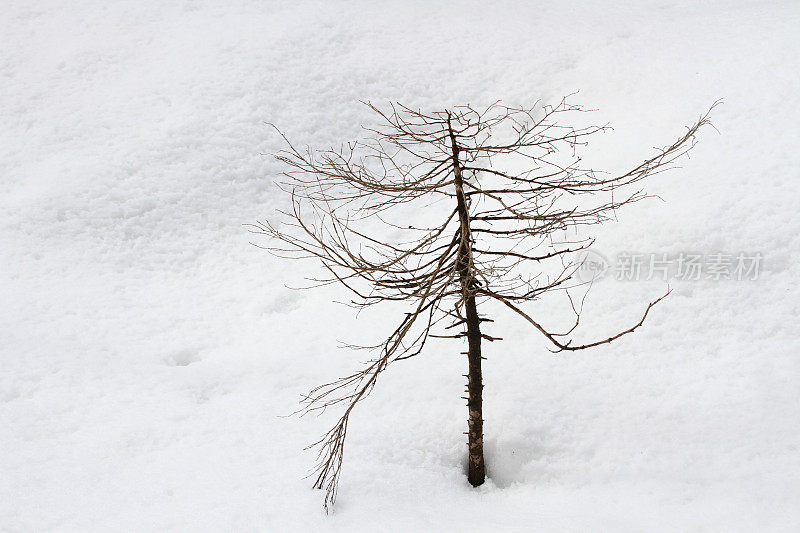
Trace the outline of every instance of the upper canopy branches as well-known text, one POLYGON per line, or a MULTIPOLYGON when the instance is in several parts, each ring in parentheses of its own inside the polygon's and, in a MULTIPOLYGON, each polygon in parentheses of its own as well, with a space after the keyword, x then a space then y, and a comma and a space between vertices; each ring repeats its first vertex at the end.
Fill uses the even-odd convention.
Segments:
POLYGON ((381 119, 377 126, 365 127, 368 137, 331 150, 299 149, 282 135, 287 145, 276 157, 288 167, 279 186, 291 193, 292 207, 285 212, 287 223, 279 229, 267 223, 253 224, 252 231, 272 235, 283 245, 270 248, 276 253, 318 258, 331 275, 316 282, 340 282, 354 293, 357 305, 419 297, 429 284, 453 283, 452 261, 460 229, 453 202, 456 164, 461 172, 470 217, 474 267, 484 285, 498 284, 506 287, 505 296, 530 298, 536 291, 513 272, 520 263, 564 256, 586 246, 587 242, 557 245, 559 232, 575 227, 603 222, 620 206, 645 198, 644 192, 627 186, 672 167, 676 160, 692 148, 697 131, 708 122, 710 109, 677 139, 625 173, 610 175, 583 167, 575 149, 608 126, 571 126, 586 110, 563 99, 555 106, 535 104, 528 108, 514 108, 495 103, 481 110, 466 105, 427 114, 398 103, 385 110, 366 104, 381 119), (437 268, 438 260, 445 258, 445 268, 437 268), (541 245, 549 247, 544 251, 533 251, 541 245), (453 159, 453 138, 458 152, 453 159))

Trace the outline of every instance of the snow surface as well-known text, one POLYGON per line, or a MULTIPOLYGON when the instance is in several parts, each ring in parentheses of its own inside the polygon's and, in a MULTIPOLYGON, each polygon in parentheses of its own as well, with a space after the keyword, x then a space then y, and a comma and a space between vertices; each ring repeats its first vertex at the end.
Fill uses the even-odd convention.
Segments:
MULTIPOLYGON (((469 3, 117 1, 4 1, 0 28, 0 531, 800 531, 799 209, 800 7, 797 2, 469 3), (357 100, 398 101, 428 109, 463 103, 554 101, 580 88, 576 101, 598 109, 597 122, 616 126, 588 149, 594 167, 619 170, 673 139, 717 98, 726 98, 699 144, 683 168, 650 181, 647 189, 666 200, 636 204, 598 232, 597 248, 609 257, 618 252, 762 252, 765 264, 759 280, 680 282, 638 333, 592 351, 552 356, 537 333, 500 311, 490 333, 510 340, 485 347, 486 444, 490 481, 475 491, 464 480, 466 409, 460 399, 465 365, 457 342, 440 340, 421 357, 393 366, 352 419, 338 505, 329 517, 305 475, 314 457, 303 450, 332 419, 281 417, 293 411, 302 392, 356 367, 362 356, 336 348, 336 339, 370 342, 397 319, 392 315, 356 316, 333 301, 338 291, 299 292, 286 289, 315 267, 281 261, 252 246, 241 224, 268 217, 286 201, 271 184, 281 168, 267 155, 278 143, 265 121, 280 125, 292 138, 321 148, 357 137, 371 115, 357 100)), ((608 282, 594 286, 579 339, 596 339, 637 318, 645 302, 662 293, 664 282, 608 282)), ((534 310, 546 324, 562 324, 567 312, 543 304, 534 310)))

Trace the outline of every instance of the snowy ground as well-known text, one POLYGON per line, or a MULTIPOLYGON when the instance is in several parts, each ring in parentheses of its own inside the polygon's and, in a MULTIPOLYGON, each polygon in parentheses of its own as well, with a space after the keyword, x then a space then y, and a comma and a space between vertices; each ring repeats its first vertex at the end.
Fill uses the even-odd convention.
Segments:
MULTIPOLYGON (((800 173, 800 7, 796 2, 578 3, 441 3, 119 1, 35 2, 5 0, 0 26, 0 531, 477 531, 800 531, 800 386, 798 280, 800 173), (621 168, 671 140, 717 98, 726 98, 700 143, 683 168, 652 181, 647 189, 666 200, 636 205, 600 232, 597 246, 608 258, 619 252, 763 253, 765 263, 758 281, 683 281, 637 334, 595 351, 553 356, 535 333, 508 314, 498 314, 492 333, 512 340, 486 347, 486 432, 489 481, 477 491, 467 486, 463 474, 465 423, 461 347, 442 340, 423 356, 392 368, 353 419, 336 513, 327 517, 305 474, 314 457, 302 450, 331 420, 283 418, 307 389, 355 367, 360 357, 336 348, 336 339, 367 341, 394 316, 356 317, 331 301, 336 291, 298 292, 284 288, 313 266, 284 263, 249 245, 241 224, 269 216, 285 201, 271 185, 280 168, 266 155, 278 146, 265 121, 274 122, 300 141, 322 147, 355 137, 370 116, 356 100, 399 101, 427 108, 465 103, 552 101, 579 88, 578 102, 600 109, 596 120, 616 127, 589 150, 595 167, 621 168)), ((596 338, 639 316, 643 303, 660 293, 665 283, 605 281, 594 288, 581 338, 596 338)), ((561 313, 542 306, 538 315, 556 325, 561 313)))

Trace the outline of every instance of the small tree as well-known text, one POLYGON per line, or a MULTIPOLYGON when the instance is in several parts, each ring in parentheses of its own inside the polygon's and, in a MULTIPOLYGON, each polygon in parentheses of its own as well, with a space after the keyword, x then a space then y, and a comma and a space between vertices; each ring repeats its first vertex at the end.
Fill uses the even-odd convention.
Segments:
POLYGON ((580 321, 580 307, 572 306, 576 320, 564 333, 547 330, 522 307, 552 291, 563 291, 572 303, 568 290, 577 285, 574 274, 581 264, 575 253, 590 246, 591 240, 568 241, 564 230, 605 222, 620 207, 647 197, 631 185, 667 169, 694 146, 696 132, 708 122, 710 110, 674 142, 622 175, 610 175, 583 167, 576 151, 590 136, 605 130, 607 126, 570 126, 564 120, 586 110, 564 100, 554 106, 508 107, 496 103, 480 111, 468 105, 427 113, 398 104, 385 111, 366 103, 381 119, 364 140, 326 151, 299 150, 281 133, 287 147, 276 155, 287 168, 281 188, 291 196, 291 210, 285 211, 282 226, 266 222, 249 225, 251 231, 275 239, 267 248, 279 256, 317 258, 329 275, 314 282, 341 284, 353 295, 352 306, 363 308, 394 301, 408 306, 393 331, 378 345, 370 347, 377 355, 355 373, 312 389, 302 402, 305 413, 342 405, 343 411, 335 425, 315 444, 319 449, 315 488, 326 488, 325 509, 335 502, 349 418, 355 406, 371 392, 380 374, 392 363, 417 356, 432 337, 467 339, 468 480, 474 487, 484 483, 481 342, 499 340, 482 331, 482 323, 492 321, 478 313, 479 305, 495 300, 521 317, 551 342, 553 351, 580 350, 610 342, 641 327, 650 309, 667 295, 650 302, 634 325, 601 340, 578 345, 568 338, 580 321), (547 260, 558 260, 558 266, 549 276, 544 273, 547 260))

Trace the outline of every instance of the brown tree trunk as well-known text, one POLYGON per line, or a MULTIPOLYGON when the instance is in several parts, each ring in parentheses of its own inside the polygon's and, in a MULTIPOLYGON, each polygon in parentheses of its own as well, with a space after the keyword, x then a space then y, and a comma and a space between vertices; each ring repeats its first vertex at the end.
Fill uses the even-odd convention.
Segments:
POLYGON ((457 267, 463 296, 468 344, 468 399, 467 403, 469 416, 468 421, 468 480, 471 485, 478 486, 485 482, 485 467, 483 449, 482 385, 480 320, 478 315, 474 293, 476 282, 473 275, 474 271, 472 260, 472 239, 470 229, 470 220, 459 160, 459 147, 451 127, 450 130, 455 184, 461 230, 461 240, 457 257, 457 267))
POLYGON ((484 483, 485 477, 485 469, 483 447, 482 389, 481 354, 479 321, 474 297, 470 296, 466 302, 467 334, 469 346, 468 359, 469 370, 468 377, 468 408, 469 412, 468 427, 468 438, 469 456, 468 479, 471 485, 478 486, 484 483))

